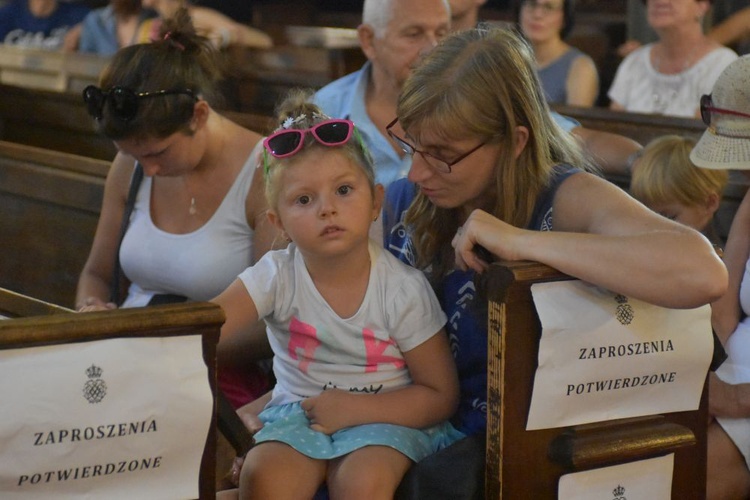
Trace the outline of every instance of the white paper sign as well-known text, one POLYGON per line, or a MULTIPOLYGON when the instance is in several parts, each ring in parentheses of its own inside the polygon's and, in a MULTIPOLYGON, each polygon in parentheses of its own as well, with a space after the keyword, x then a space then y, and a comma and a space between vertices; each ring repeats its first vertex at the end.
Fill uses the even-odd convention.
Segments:
POLYGON ((619 295, 577 280, 532 285, 531 290, 542 326, 538 363, 526 430, 560 427, 621 418, 697 409, 713 350, 709 306, 687 310, 667 309, 619 295))
POLYGON ((203 360, 201 335, 179 337, 115 339, 83 343, 0 351, 0 455, 0 499, 74 499, 88 498, 131 499, 135 498, 162 499, 198 498, 200 463, 211 421, 212 399, 206 366, 203 360))
POLYGON ((582 472, 564 475, 560 479, 558 487, 558 500, 634 500, 638 499, 659 500, 671 500, 671 495, 674 460, 674 454, 667 456, 582 472))

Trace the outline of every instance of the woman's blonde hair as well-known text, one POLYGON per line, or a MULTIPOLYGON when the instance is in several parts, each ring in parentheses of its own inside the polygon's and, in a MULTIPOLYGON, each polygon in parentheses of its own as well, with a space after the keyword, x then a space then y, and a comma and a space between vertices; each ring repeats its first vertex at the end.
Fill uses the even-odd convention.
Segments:
MULTIPOLYGON (((367 178, 372 192, 375 190, 375 180, 373 160, 359 133, 355 127, 349 141, 340 146, 331 147, 322 145, 309 133, 305 135, 303 147, 299 152, 292 156, 284 158, 276 158, 263 149, 263 166, 265 170, 265 194, 270 207, 276 209, 281 188, 280 175, 284 168, 305 157, 305 153, 314 148, 323 148, 334 149, 343 153, 352 161, 361 167, 367 178)), ((297 129, 304 130, 331 118, 325 115, 319 107, 312 102, 313 91, 309 89, 292 89, 277 107, 276 113, 279 127, 276 131, 283 129, 293 130, 297 129)))
MULTIPOLYGON (((398 102, 397 113, 403 128, 419 143, 421 133, 428 130, 447 142, 476 137, 502 146, 502 154, 495 169, 494 183, 486 189, 492 194, 492 205, 483 208, 500 219, 517 227, 525 227, 529 224, 538 197, 548 185, 555 165, 568 164, 588 168, 589 164, 584 158, 577 142, 557 125, 552 117, 536 74, 533 51, 517 32, 508 29, 480 27, 448 36, 431 52, 406 81, 398 102), (528 141, 518 157, 514 159, 515 131, 521 125, 529 131, 528 141)), ((445 209, 434 206, 426 196, 419 194, 408 211, 406 222, 412 227, 419 268, 433 267, 432 279, 438 279, 452 268, 454 257, 450 243, 459 225, 459 209, 445 209)))
POLYGON ((698 168, 690 160, 689 155, 695 144, 695 140, 675 135, 666 135, 653 140, 645 148, 633 172, 630 185, 630 194, 648 206, 661 203, 675 202, 687 206, 703 205, 712 193, 721 196, 728 181, 728 170, 713 170, 698 168))

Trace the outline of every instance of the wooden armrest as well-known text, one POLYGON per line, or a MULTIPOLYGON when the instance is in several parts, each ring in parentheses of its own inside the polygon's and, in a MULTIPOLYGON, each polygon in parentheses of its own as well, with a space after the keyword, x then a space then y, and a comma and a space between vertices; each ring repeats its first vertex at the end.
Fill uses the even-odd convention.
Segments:
POLYGON ((640 418, 620 420, 570 427, 550 442, 549 453, 550 459, 566 468, 577 470, 598 467, 624 461, 639 460, 672 452, 679 448, 695 445, 697 441, 695 436, 689 428, 667 420, 660 416, 652 416, 640 418))
POLYGON ((244 456, 250 449, 253 445, 253 437, 240 418, 221 390, 217 388, 217 396, 218 412, 217 425, 219 430, 224 436, 234 449, 237 456, 244 456))

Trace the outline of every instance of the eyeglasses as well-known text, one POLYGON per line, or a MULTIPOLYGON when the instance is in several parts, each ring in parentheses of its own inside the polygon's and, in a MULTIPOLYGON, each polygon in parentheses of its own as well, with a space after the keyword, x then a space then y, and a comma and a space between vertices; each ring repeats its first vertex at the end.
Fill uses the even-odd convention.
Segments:
POLYGON ((138 93, 133 90, 126 87, 116 86, 107 91, 105 91, 93 85, 89 85, 83 91, 83 99, 87 106, 88 113, 93 117, 98 120, 102 119, 104 104, 109 102, 110 109, 113 115, 119 119, 125 121, 130 121, 137 115, 139 102, 140 99, 145 98, 156 97, 168 95, 186 95, 191 97, 195 101, 199 100, 191 89, 162 90, 150 92, 142 92, 138 93))
POLYGON ((309 132, 320 144, 332 147, 347 143, 353 134, 355 124, 349 120, 341 119, 330 119, 317 124, 307 129, 282 129, 268 136, 263 142, 265 149, 273 156, 277 158, 285 158, 294 155, 302 149, 305 135, 309 132))
POLYGON ((723 114, 737 116, 746 118, 750 118, 750 114, 743 113, 738 111, 714 107, 712 100, 712 96, 710 95, 703 95, 700 100, 700 116, 705 125, 710 126, 711 124, 711 113, 723 114))
POLYGON ((398 117, 386 126, 386 131, 390 137, 394 140, 405 153, 412 156, 418 152, 432 168, 443 173, 451 173, 452 167, 485 145, 486 141, 482 142, 478 145, 467 152, 460 155, 452 161, 447 161, 436 156, 428 152, 417 149, 415 146, 395 134, 391 129, 398 121, 398 117))
POLYGON ((536 0, 523 0, 521 4, 522 8, 534 12, 538 7, 544 15, 548 15, 558 11, 562 9, 562 4, 543 3, 536 0))

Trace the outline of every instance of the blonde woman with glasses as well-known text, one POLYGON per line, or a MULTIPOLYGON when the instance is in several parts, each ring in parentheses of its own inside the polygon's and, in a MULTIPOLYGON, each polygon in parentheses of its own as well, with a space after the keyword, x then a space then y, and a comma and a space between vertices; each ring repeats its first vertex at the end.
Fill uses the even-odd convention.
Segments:
POLYGON ((534 73, 532 49, 510 30, 475 29, 448 36, 425 59, 406 82, 398 102, 396 123, 390 129, 393 138, 413 158, 407 181, 398 181, 388 186, 384 208, 386 247, 400 258, 426 272, 450 320, 446 326, 455 356, 461 389, 458 411, 451 422, 470 436, 418 463, 406 477, 407 481, 436 492, 420 498, 447 498, 441 492, 460 490, 452 498, 474 498, 480 485, 487 419, 487 299, 476 293, 474 277, 487 269, 492 259, 538 261, 592 284, 658 305, 679 308, 697 307, 717 299, 727 288, 726 270, 709 242, 697 231, 657 215, 612 184, 586 171, 579 146, 552 121, 534 73))

